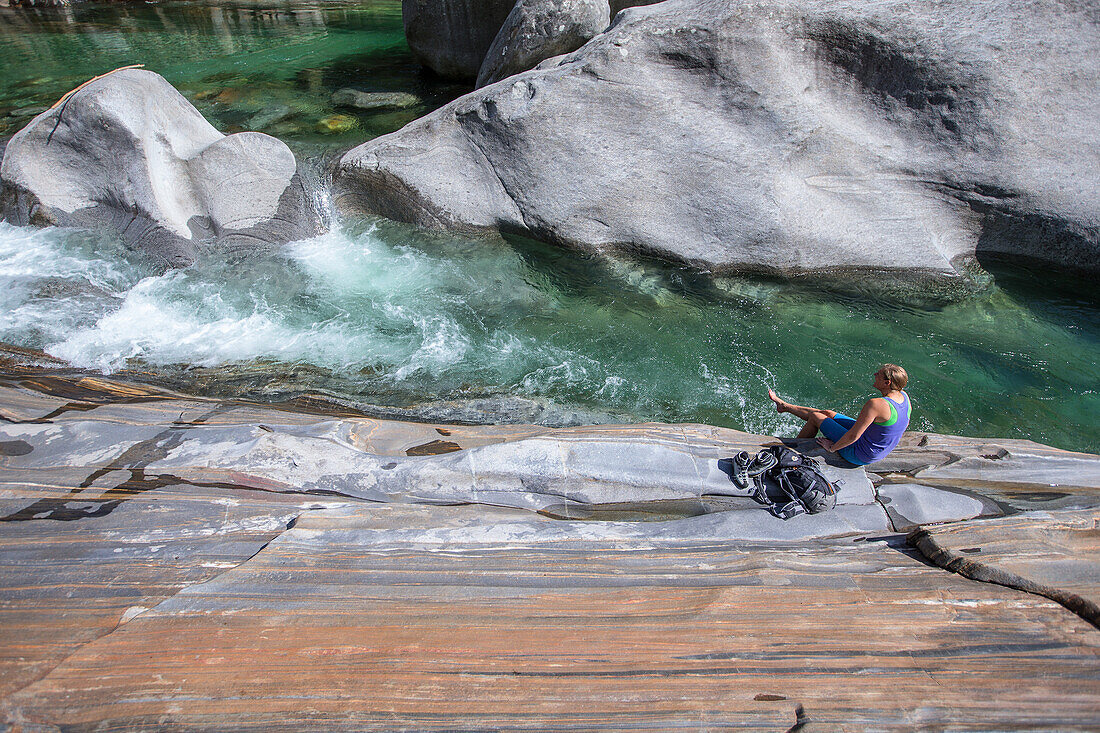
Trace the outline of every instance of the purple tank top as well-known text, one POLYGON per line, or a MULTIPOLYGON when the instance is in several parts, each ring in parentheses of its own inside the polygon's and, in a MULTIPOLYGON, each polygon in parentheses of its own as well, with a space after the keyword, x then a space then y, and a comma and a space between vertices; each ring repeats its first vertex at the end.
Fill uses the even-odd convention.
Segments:
POLYGON ((878 424, 873 422, 853 445, 854 453, 862 460, 869 463, 879 460, 892 451, 898 444, 909 423, 911 405, 907 394, 902 391, 903 401, 898 403, 888 397, 884 397, 891 408, 891 418, 886 423, 878 424))

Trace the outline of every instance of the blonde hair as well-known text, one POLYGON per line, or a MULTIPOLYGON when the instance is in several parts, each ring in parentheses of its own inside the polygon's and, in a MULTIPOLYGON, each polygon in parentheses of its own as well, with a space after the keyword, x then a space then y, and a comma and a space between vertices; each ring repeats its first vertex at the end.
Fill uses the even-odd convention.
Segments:
POLYGON ((891 387, 898 390, 904 389, 908 382, 908 375, 905 369, 898 365, 886 363, 882 366, 881 371, 883 376, 891 387))

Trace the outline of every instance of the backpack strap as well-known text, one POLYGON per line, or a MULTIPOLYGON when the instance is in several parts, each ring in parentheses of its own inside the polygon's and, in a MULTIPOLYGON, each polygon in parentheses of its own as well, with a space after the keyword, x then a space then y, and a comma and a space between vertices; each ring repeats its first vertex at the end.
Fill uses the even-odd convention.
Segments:
POLYGON ((784 475, 786 470, 777 465, 766 472, 752 477, 755 487, 753 495, 754 499, 765 506, 773 516, 786 520, 799 514, 806 513, 807 509, 794 493, 784 475), (770 474, 781 490, 790 500, 782 505, 774 501, 768 496, 765 481, 765 474, 770 474))

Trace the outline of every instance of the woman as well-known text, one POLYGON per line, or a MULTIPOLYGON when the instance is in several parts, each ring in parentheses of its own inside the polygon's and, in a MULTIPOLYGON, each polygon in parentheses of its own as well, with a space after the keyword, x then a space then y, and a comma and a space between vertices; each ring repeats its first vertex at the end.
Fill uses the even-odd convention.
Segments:
POLYGON ((868 399, 856 420, 834 411, 803 407, 784 402, 769 388, 769 398, 774 402, 779 413, 789 413, 806 422, 797 438, 813 438, 819 431, 824 435, 818 438, 819 444, 828 451, 835 452, 854 465, 866 465, 883 458, 896 447, 908 425, 910 416, 910 401, 903 389, 907 385, 908 375, 902 367, 892 364, 885 364, 874 374, 874 386, 883 397, 868 399))

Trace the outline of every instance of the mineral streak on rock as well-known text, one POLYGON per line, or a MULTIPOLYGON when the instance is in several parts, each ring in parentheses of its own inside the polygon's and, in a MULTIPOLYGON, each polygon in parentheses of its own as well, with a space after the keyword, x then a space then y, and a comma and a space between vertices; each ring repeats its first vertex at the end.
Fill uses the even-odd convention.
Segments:
POLYGON ((368 142, 342 157, 334 177, 340 207, 455 230, 516 232, 545 241, 587 249, 620 248, 715 270, 786 273, 888 270, 915 275, 954 277, 961 262, 1000 254, 1019 255, 1073 268, 1096 270, 1100 261, 1100 32, 1088 8, 1047 0, 1024 4, 995 0, 968 3, 852 2, 831 0, 730 3, 713 0, 673 0, 620 13, 609 28, 575 53, 551 59, 532 70, 469 94, 392 134, 368 142))
POLYGON ((893 525, 933 515, 940 523, 997 510, 1011 477, 996 475, 991 503, 978 472, 964 473, 970 457, 1013 467, 1029 500, 1038 502, 1040 477, 1078 507, 919 529, 959 557, 1041 582, 1044 594, 1072 607, 1071 595, 1094 601, 1098 560, 1092 529, 1100 515, 1099 456, 1069 453, 1032 443, 910 433, 894 465, 882 467, 877 493, 863 470, 828 466, 831 477, 845 481, 837 510, 782 522, 748 499, 717 466, 722 457, 776 440, 702 425, 609 425, 555 430, 536 426, 443 426, 323 415, 160 392, 155 388, 60 373, 45 364, 0 384, 0 719, 12 726, 44 728, 231 728, 355 730, 394 726, 426 730, 591 727, 675 728, 737 724, 767 730, 819 724, 829 729, 939 727, 1086 729, 1100 725, 1100 632, 1048 598, 946 572, 919 557, 893 525), (966 490, 924 485, 922 473, 952 467, 971 482, 966 490), (1043 474, 1048 463, 1077 460, 1079 477, 1043 474))
POLYGON ((910 535, 909 542, 936 564, 972 579, 1003 585, 1051 598, 1100 629, 1100 581, 1096 561, 1100 556, 1097 527, 1097 512, 1093 510, 1066 511, 1006 517, 982 522, 920 528, 910 535))
POLYGON ((61 225, 111 230, 132 247, 156 257, 170 267, 187 266, 208 247, 246 251, 318 234, 321 224, 299 177, 293 152, 280 140, 254 131, 223 136, 159 74, 137 69, 126 69, 104 76, 70 94, 55 107, 37 116, 7 144, 0 170, 0 211, 13 224, 61 225))

